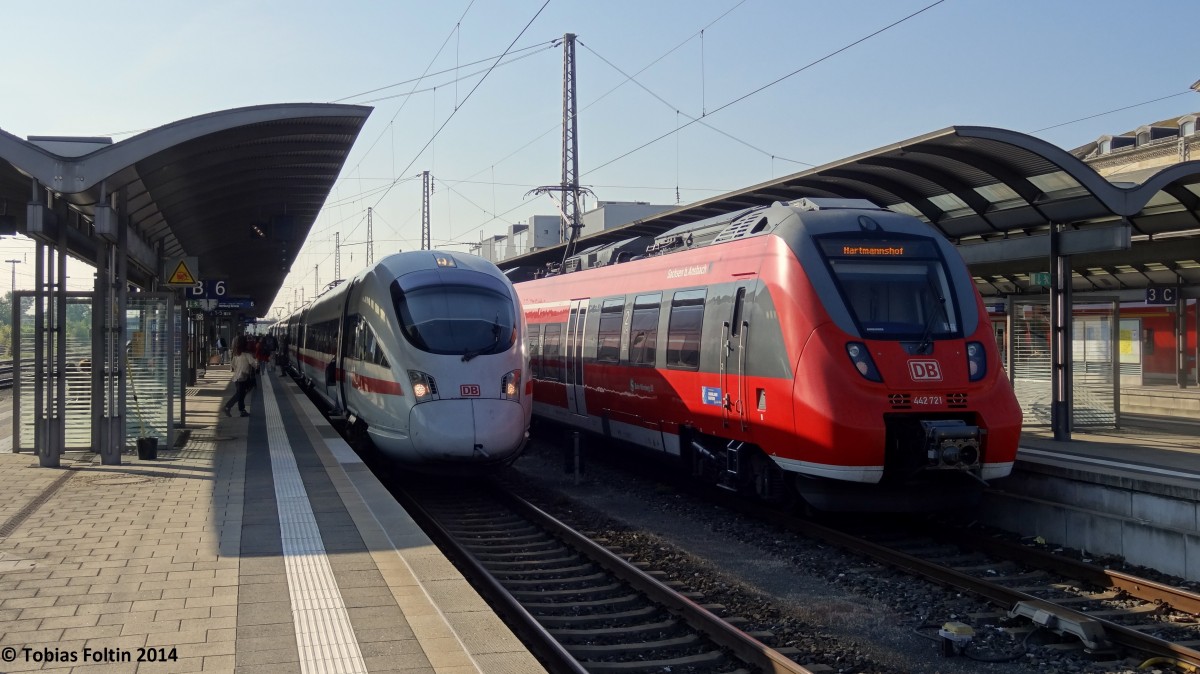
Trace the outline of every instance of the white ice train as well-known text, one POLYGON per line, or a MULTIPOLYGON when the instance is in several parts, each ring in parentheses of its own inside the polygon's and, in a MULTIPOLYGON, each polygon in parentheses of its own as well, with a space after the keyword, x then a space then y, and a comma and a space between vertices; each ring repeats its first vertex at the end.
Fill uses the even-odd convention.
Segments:
POLYGON ((499 466, 515 460, 527 441, 532 405, 524 315, 512 284, 494 265, 480 257, 467 254, 426 250, 391 254, 327 292, 277 325, 277 332, 299 377, 357 433, 365 432, 378 450, 391 460, 431 469, 499 466))

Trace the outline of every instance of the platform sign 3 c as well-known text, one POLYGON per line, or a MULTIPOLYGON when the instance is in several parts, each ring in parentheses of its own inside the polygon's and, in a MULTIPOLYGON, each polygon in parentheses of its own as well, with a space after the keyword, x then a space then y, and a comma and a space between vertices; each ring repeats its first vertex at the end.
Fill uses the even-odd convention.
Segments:
POLYGON ((179 257, 175 258, 166 258, 164 268, 165 285, 175 287, 195 286, 199 278, 198 261, 196 257, 179 257))
POLYGON ((1178 295, 1178 288, 1169 286, 1153 286, 1146 288, 1146 296, 1145 303, 1153 305, 1172 305, 1176 304, 1178 295))

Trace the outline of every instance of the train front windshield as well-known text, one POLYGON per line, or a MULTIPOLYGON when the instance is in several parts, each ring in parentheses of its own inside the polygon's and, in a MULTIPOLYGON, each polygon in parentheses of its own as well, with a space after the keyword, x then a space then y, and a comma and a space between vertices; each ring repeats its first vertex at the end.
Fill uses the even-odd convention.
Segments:
POLYGON ((511 348, 515 340, 517 320, 514 301, 499 283, 496 287, 477 285, 427 285, 402 290, 397 282, 392 289, 402 334, 417 348, 432 354, 474 356, 506 352, 511 348))
POLYGON ((864 338, 890 340, 918 340, 956 337, 960 335, 959 313, 944 261, 933 241, 926 239, 849 239, 838 237, 820 239, 819 244, 840 293, 864 338))

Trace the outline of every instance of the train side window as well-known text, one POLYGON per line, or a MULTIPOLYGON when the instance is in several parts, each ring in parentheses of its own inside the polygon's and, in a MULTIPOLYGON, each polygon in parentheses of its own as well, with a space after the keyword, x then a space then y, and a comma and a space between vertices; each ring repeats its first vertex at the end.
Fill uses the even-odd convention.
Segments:
POLYGON ((541 370, 541 359, 540 346, 542 325, 530 325, 528 331, 528 344, 530 364, 530 377, 539 379, 542 377, 541 370))
POLYGON ((619 362, 621 329, 624 307, 624 298, 604 300, 602 307, 598 327, 598 337, 597 362, 615 363, 619 362))
POLYGON ((660 314, 661 294, 641 295, 635 297, 630 330, 628 356, 630 365, 654 366, 656 358, 657 334, 660 314))
POLYGON ((705 289, 676 292, 671 303, 668 331, 667 364, 669 368, 698 370, 699 366, 700 343, 706 293, 705 289))
POLYGON ((376 359, 377 353, 377 345, 376 338, 373 331, 366 325, 364 320, 360 325, 360 330, 362 335, 363 345, 363 359, 373 363, 377 363, 376 359))
POLYGON ((563 364, 560 351, 563 324, 557 323, 546 326, 544 335, 542 371, 546 379, 554 381, 564 381, 563 372, 563 364))

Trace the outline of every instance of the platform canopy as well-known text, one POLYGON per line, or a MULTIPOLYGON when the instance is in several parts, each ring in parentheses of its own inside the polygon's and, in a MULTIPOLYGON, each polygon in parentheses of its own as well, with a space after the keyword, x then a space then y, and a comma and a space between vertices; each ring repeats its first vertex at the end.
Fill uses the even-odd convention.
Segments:
POLYGON ((95 263, 99 242, 115 240, 119 226, 128 228, 129 280, 143 286, 164 275, 163 260, 180 257, 196 257, 200 279, 225 281, 230 295, 254 300, 254 313, 262 317, 272 304, 372 108, 361 106, 305 103, 255 106, 211 113, 168 124, 113 144, 112 139, 38 136, 22 139, 0 130, 0 229, 55 243, 64 237, 70 255, 95 263), (31 203, 45 203, 40 213, 31 203))
MULTIPOLYGON (((1029 284, 1027 273, 1049 269, 1049 231, 1052 223, 1080 233, 1076 240, 1087 252, 1088 267, 1076 269, 1075 289, 1115 290, 1164 283, 1200 283, 1200 161, 1183 162, 1156 171, 1135 173, 1120 182, 1112 182, 1067 151, 1024 133, 988 127, 958 125, 669 211, 579 239, 574 252, 645 235, 657 235, 682 224, 751 207, 809 197, 858 198, 926 220, 960 248, 983 292, 1012 293, 1029 284), (1124 236, 1125 244, 1105 253, 1095 251, 1124 236)), ((538 267, 563 260, 563 245, 501 261, 501 268, 538 267)))

